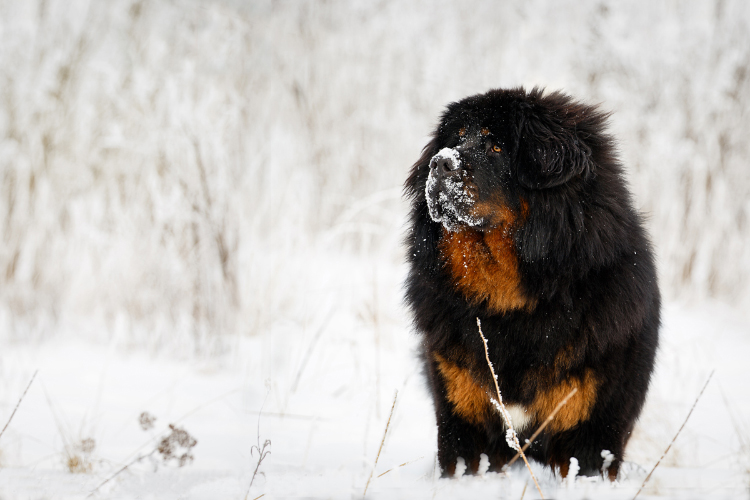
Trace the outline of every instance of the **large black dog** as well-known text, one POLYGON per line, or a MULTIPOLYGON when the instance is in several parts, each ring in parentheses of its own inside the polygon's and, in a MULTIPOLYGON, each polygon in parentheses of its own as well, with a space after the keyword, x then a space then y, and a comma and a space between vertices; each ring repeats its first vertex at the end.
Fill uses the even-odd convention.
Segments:
POLYGON ((444 475, 453 475, 460 457, 472 473, 477 471, 482 453, 489 457, 491 471, 501 469, 516 453, 506 442, 506 426, 489 399, 495 391, 476 320, 480 319, 503 398, 522 444, 574 388, 578 390, 527 450, 527 455, 567 476, 570 459, 576 457, 582 474, 617 477, 628 438, 644 403, 654 363, 660 320, 660 300, 652 249, 628 192, 612 138, 605 132, 607 115, 564 94, 518 89, 491 91, 450 104, 406 182, 406 192, 412 202, 411 227, 407 239, 410 268, 405 293, 423 342, 423 357, 434 400, 438 429, 438 459, 444 475))

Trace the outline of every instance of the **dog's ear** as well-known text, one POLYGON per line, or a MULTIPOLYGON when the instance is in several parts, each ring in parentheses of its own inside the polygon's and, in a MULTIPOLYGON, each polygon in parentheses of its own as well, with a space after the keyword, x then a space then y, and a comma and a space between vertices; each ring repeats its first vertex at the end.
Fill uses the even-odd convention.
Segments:
POLYGON ((424 202, 424 196, 425 186, 429 171, 429 164, 431 159, 438 151, 438 141, 436 133, 423 149, 420 157, 412 167, 404 185, 404 193, 407 198, 410 198, 418 203, 424 202))
POLYGON ((543 189, 562 185, 578 175, 587 178, 594 175, 594 165, 591 159, 591 149, 578 137, 576 116, 567 113, 565 109, 552 108, 539 104, 525 104, 518 111, 517 126, 516 171, 519 182, 525 187, 531 189, 543 189))

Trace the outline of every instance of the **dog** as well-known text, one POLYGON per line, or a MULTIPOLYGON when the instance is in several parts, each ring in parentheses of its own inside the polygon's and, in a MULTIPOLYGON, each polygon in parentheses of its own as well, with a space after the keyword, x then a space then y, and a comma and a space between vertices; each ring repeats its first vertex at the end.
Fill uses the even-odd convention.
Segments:
POLYGON ((492 90, 449 104, 419 160, 412 167, 405 184, 405 196, 412 202, 406 242, 409 268, 404 294, 422 343, 421 356, 434 402, 437 425, 437 456, 443 476, 454 476, 458 462, 466 465, 467 473, 477 473, 481 459, 489 460, 489 470, 500 471, 517 453, 505 440, 509 430, 496 406, 496 389, 487 358, 493 363, 501 396, 521 444, 527 441, 573 389, 577 390, 530 445, 525 454, 565 477, 574 458, 581 474, 617 478, 628 439, 644 403, 655 361, 660 323, 660 299, 653 250, 628 190, 613 139, 606 131, 609 114, 560 92, 547 93, 537 87, 492 90), (487 356, 478 328, 478 320, 488 342, 487 356))

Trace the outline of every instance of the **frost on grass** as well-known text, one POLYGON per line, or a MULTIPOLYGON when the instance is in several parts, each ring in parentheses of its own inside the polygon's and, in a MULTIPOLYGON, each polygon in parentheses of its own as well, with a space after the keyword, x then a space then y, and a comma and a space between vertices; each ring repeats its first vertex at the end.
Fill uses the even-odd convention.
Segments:
POLYGON ((462 178, 451 176, 441 178, 438 173, 438 169, 431 167, 435 162, 444 159, 450 160, 454 169, 459 168, 461 164, 458 151, 451 148, 444 148, 431 158, 431 166, 425 188, 425 194, 431 219, 436 222, 440 222, 448 231, 456 231, 463 225, 476 226, 482 223, 483 219, 472 214, 472 208, 476 200, 465 191, 465 184, 462 178))
POLYGON ((514 430, 510 428, 506 430, 506 441, 509 447, 517 451, 519 450, 519 448, 516 444, 517 440, 516 439, 516 434, 514 430))
POLYGON ((506 427, 506 441, 508 445, 511 449, 518 450, 518 446, 516 445, 516 441, 517 435, 513 428, 512 418, 509 412, 504 410, 501 404, 494 398, 490 397, 490 402, 494 407, 503 417, 504 422, 506 427))

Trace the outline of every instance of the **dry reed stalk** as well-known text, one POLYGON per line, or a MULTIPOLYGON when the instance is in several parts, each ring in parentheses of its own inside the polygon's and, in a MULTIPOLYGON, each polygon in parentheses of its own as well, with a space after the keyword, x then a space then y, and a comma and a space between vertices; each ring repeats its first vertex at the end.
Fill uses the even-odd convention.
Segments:
POLYGON ((251 487, 258 472, 261 464, 267 455, 271 453, 271 450, 266 451, 266 447, 271 446, 271 440, 266 439, 261 448, 260 441, 260 435, 259 426, 263 408, 267 399, 267 397, 270 391, 270 387, 269 387, 258 414, 257 429, 257 444, 251 447, 251 457, 254 451, 257 451, 259 457, 244 499, 248 499, 251 487))
POLYGON ((327 314, 323 322, 318 329, 309 345, 307 350, 303 358, 291 388, 292 393, 296 392, 299 382, 314 349, 317 343, 324 332, 328 324, 336 312, 335 309, 331 309, 327 314))
POLYGON ((477 324, 479 332, 483 342, 487 362, 491 372, 497 393, 498 403, 504 420, 512 436, 515 446, 523 460, 538 491, 542 500, 544 500, 544 496, 521 446, 518 440, 517 434, 513 428, 510 417, 503 403, 496 374, 495 375, 494 368, 489 357, 487 341, 482 331, 480 319, 477 316, 477 324))
POLYGON ((157 452, 156 448, 149 453, 141 455, 134 459, 130 462, 123 466, 93 489, 86 497, 88 499, 95 495, 101 488, 127 469, 131 466, 140 461, 153 455, 157 452))
POLYGON ((644 480, 641 486, 633 498, 635 500, 643 489, 653 473, 663 459, 666 455, 686 424, 713 375, 715 370, 712 370, 707 379, 703 387, 696 398, 690 410, 681 426, 657 462, 644 480))
POLYGON ((526 482, 522 491, 522 496, 521 494, 520 500, 523 500, 528 484, 528 482, 526 482))
MULTIPOLYGON (((537 429, 527 441, 527 443, 522 447, 522 451, 525 451, 533 443, 536 438, 552 420, 559 411, 577 391, 577 388, 573 388, 568 394, 555 408, 547 418, 537 429)), ((520 453, 517 453, 508 463, 505 468, 509 467, 520 457, 520 453)))
POLYGON ((0 433, 1 438, 8 427, 26 394, 34 380, 39 370, 36 370, 32 376, 26 388, 19 399, 16 405, 7 422, 0 433))
POLYGON ((425 457, 423 456, 422 456, 418 458, 410 461, 408 461, 390 469, 378 475, 377 478, 379 478, 392 471, 396 469, 407 465, 417 461, 425 457))
POLYGON ((398 391, 396 391, 394 397, 393 403, 390 412, 389 416, 380 445, 372 470, 365 487, 363 494, 363 500, 365 496, 373 475, 379 459, 379 457, 383 447, 395 407, 396 401, 397 401, 398 391))
MULTIPOLYGON (((137 455, 141 450, 153 442, 155 438, 152 438, 135 450, 126 460, 130 459, 135 456, 127 464, 123 466, 101 483, 93 490, 89 494, 86 498, 92 497, 102 487, 121 473, 136 463, 155 454, 159 450, 155 449, 148 453, 137 455)), ((239 388, 227 392, 208 401, 196 407, 173 422, 176 424, 180 422, 201 409, 234 393, 241 391, 239 388)), ((51 403, 47 394, 47 399, 51 408, 51 403)), ((53 410, 53 415, 57 421, 57 419, 53 410)), ((58 429, 60 426, 58 422, 58 429)))

